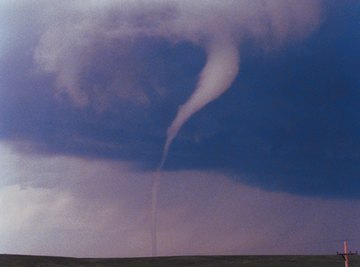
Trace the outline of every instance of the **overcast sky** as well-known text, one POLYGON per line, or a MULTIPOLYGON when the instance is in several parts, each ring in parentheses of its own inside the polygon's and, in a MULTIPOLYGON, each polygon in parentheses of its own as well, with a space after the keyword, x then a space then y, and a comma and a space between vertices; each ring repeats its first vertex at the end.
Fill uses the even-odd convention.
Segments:
POLYGON ((348 239, 353 250, 360 249, 360 119, 360 2, 353 0, 201 0, 197 1, 183 0, 98 0, 88 1, 2 0, 0 7, 0 253, 11 253, 98 257, 151 256, 152 204, 153 180, 160 176, 157 199, 157 255, 216 254, 332 254, 342 249, 342 240, 348 239))

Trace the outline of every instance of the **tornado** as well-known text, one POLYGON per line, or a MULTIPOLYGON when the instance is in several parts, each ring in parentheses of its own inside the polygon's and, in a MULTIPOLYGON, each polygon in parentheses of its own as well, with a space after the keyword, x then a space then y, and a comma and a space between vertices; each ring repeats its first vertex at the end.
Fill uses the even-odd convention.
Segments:
POLYGON ((185 104, 179 107, 177 114, 167 131, 167 138, 165 143, 162 157, 154 177, 152 188, 152 225, 151 229, 152 256, 157 256, 157 206, 158 194, 161 176, 161 171, 166 160, 169 149, 172 142, 177 135, 181 128, 191 116, 212 101, 216 99, 228 89, 238 74, 240 61, 238 49, 236 43, 229 39, 223 38, 212 40, 206 47, 207 61, 200 75, 197 87, 185 104))
POLYGON ((158 193, 161 175, 161 171, 159 168, 155 173, 155 175, 153 179, 152 189, 151 210, 151 224, 151 245, 152 255, 153 257, 157 256, 157 211, 158 193))
POLYGON ((159 165, 159 169, 162 168, 166 160, 170 146, 183 125, 187 122, 190 117, 210 102, 216 99, 228 89, 234 80, 238 73, 240 60, 238 48, 235 42, 228 38, 217 38, 209 43, 206 47, 207 61, 200 75, 197 87, 186 103, 179 107, 175 118, 167 130, 167 136, 163 151, 163 154, 159 165))

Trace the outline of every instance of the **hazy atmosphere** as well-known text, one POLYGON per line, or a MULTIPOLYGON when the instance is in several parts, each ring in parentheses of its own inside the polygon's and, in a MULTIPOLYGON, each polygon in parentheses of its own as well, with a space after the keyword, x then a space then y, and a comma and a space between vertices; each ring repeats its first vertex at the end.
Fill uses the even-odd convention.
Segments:
POLYGON ((360 250, 360 79, 360 2, 356 0, 96 0, 83 1, 27 0, 1 0, 0 8, 0 254, 34 254, 85 257, 127 257, 159 255, 280 254, 334 254, 342 249, 342 240, 348 240, 351 250, 360 250))

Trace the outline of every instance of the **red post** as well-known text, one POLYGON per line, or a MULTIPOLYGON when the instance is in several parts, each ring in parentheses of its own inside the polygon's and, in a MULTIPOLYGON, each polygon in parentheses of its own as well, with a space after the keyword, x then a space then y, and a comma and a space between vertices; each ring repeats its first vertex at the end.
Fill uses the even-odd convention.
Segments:
POLYGON ((344 241, 344 252, 342 253, 338 253, 337 251, 337 255, 341 255, 345 262, 345 267, 349 267, 349 256, 354 255, 358 255, 358 252, 353 252, 349 251, 348 246, 348 245, 347 241, 344 241))

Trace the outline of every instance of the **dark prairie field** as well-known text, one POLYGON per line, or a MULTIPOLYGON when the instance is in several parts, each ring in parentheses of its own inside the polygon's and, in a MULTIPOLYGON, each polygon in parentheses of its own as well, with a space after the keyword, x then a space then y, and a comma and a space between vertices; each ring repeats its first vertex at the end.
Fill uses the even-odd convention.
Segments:
MULTIPOLYGON (((185 266, 200 267, 213 267, 217 266, 224 267, 233 267, 237 266, 254 267, 268 266, 271 267, 337 267, 344 266, 344 262, 340 256, 190 256, 168 257, 142 258, 121 258, 99 259, 86 259, 58 257, 34 256, 10 255, 0 255, 0 266, 3 267, 114 267, 116 266, 123 267, 127 266, 132 267, 181 267, 185 266)), ((355 256, 351 258, 350 267, 360 267, 360 256, 355 256)))

